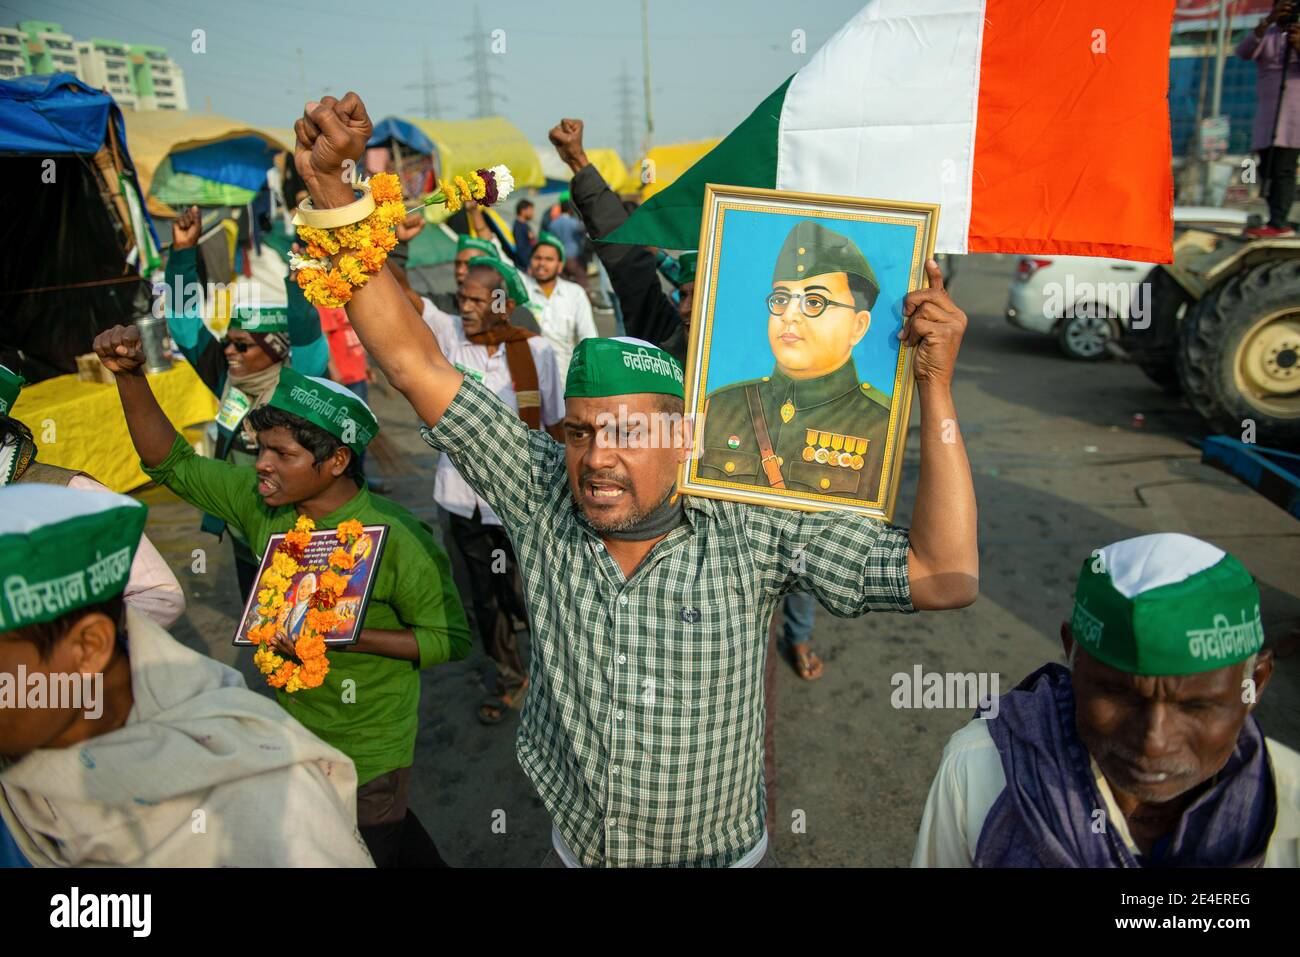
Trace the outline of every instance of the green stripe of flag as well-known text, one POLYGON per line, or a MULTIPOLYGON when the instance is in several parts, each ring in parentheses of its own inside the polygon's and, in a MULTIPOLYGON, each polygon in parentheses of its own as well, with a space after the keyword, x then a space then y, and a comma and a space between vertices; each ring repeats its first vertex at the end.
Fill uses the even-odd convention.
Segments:
POLYGON ((656 246, 671 249, 696 249, 699 239, 704 189, 707 183, 767 188, 775 188, 780 117, 792 75, 756 108, 735 130, 673 183, 647 200, 617 229, 605 238, 605 242, 656 246))

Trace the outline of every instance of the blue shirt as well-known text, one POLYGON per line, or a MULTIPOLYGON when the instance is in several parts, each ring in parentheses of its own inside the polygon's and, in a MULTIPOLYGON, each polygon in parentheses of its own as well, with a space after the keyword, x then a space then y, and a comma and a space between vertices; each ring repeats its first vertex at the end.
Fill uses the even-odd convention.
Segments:
POLYGON ((533 242, 530 230, 525 222, 518 220, 513 224, 513 235, 515 248, 514 261, 520 269, 527 270, 533 248, 533 242))
POLYGON ((576 259, 580 252, 580 244, 583 228, 579 220, 574 216, 567 214, 562 214, 551 221, 549 231, 555 234, 562 242, 565 248, 566 259, 576 259))

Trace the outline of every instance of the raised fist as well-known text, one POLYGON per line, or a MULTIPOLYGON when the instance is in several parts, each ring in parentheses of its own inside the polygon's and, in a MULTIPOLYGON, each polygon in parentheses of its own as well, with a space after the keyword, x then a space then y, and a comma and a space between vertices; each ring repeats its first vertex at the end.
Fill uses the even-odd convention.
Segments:
POLYGON ((363 154, 373 129, 373 125, 359 96, 351 91, 340 100, 327 96, 320 101, 307 103, 303 116, 295 122, 295 166, 307 185, 314 205, 323 208, 345 205, 353 200, 351 176, 363 154))
POLYGON ((584 125, 582 120, 565 118, 548 132, 548 137, 562 160, 576 173, 589 164, 583 146, 583 131, 584 125))
POLYGON ((172 225, 172 249, 176 250, 194 247, 198 241, 201 229, 201 217, 198 207, 194 205, 182 211, 172 225))
POLYGON ((115 375, 143 375, 146 358, 137 326, 125 326, 117 325, 99 334, 94 340, 93 349, 104 365, 115 375))

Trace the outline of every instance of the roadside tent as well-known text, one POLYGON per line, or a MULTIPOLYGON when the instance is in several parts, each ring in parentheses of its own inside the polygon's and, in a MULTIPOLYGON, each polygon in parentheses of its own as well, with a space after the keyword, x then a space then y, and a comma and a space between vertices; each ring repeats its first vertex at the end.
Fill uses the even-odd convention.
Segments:
POLYGON ((647 181, 641 188, 642 202, 670 185, 722 140, 716 138, 705 140, 659 146, 651 148, 640 166, 647 181))
POLYGON ((595 165, 610 188, 616 193, 625 194, 637 193, 641 187, 639 179, 626 165, 616 150, 605 148, 596 148, 586 150, 589 161, 595 165))
POLYGON ((377 124, 369 142, 372 148, 398 143, 400 147, 432 158, 434 176, 439 178, 461 176, 480 168, 504 164, 510 168, 517 189, 542 187, 545 179, 537 153, 520 130, 503 117, 495 116, 461 121, 432 120, 391 116, 377 124))
POLYGON ((248 204, 266 184, 266 175, 277 154, 292 149, 293 139, 283 140, 284 131, 263 129, 216 114, 179 111, 128 111, 125 115, 126 125, 135 153, 142 186, 157 215, 175 215, 169 208, 197 204, 203 206, 238 206, 248 204))
MULTIPOLYGON (((629 170, 616 150, 608 148, 592 148, 586 150, 589 161, 596 167, 612 190, 618 193, 636 193, 641 185, 638 178, 629 170)), ((549 144, 534 146, 546 182, 539 189, 543 194, 567 190, 573 175, 570 169, 559 156, 554 147, 549 144)))
POLYGON ((0 176, 7 183, 0 226, 0 332, 0 361, 33 382, 76 370, 75 356, 89 351, 96 333, 149 311, 149 287, 140 274, 158 265, 157 238, 147 214, 127 142, 122 113, 110 95, 92 88, 68 73, 0 80, 0 176))

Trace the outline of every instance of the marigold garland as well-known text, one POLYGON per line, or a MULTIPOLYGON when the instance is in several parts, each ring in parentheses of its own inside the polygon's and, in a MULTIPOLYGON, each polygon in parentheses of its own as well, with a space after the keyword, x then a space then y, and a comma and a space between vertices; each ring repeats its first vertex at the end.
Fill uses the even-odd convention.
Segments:
MULTIPOLYGON (((382 268, 389 252, 396 246, 395 226, 406 217, 400 180, 392 173, 376 173, 367 182, 375 210, 361 222, 328 229, 303 225, 298 227, 297 234, 306 247, 306 256, 290 254, 290 268, 296 271, 296 280, 308 301, 317 306, 342 307, 349 302, 354 292, 382 268)), ((423 199, 422 206, 441 202, 451 214, 457 212, 470 200, 489 207, 507 197, 514 188, 513 176, 505 165, 498 165, 440 182, 438 191, 423 199)))
POLYGON ((334 549, 328 559, 329 569, 321 573, 317 589, 308 600, 308 609, 294 645, 295 661, 287 660, 272 650, 271 643, 276 635, 278 614, 287 600, 287 594, 315 527, 313 520, 301 515, 274 552, 270 565, 260 578, 257 596, 258 623, 249 630, 248 638, 258 645, 253 662, 271 686, 293 693, 305 688, 320 687, 329 670, 324 637, 341 626, 344 621, 333 609, 348 586, 350 576, 343 574, 353 567, 355 561, 348 550, 365 533, 360 521, 346 520, 336 530, 336 539, 343 547, 334 549))

